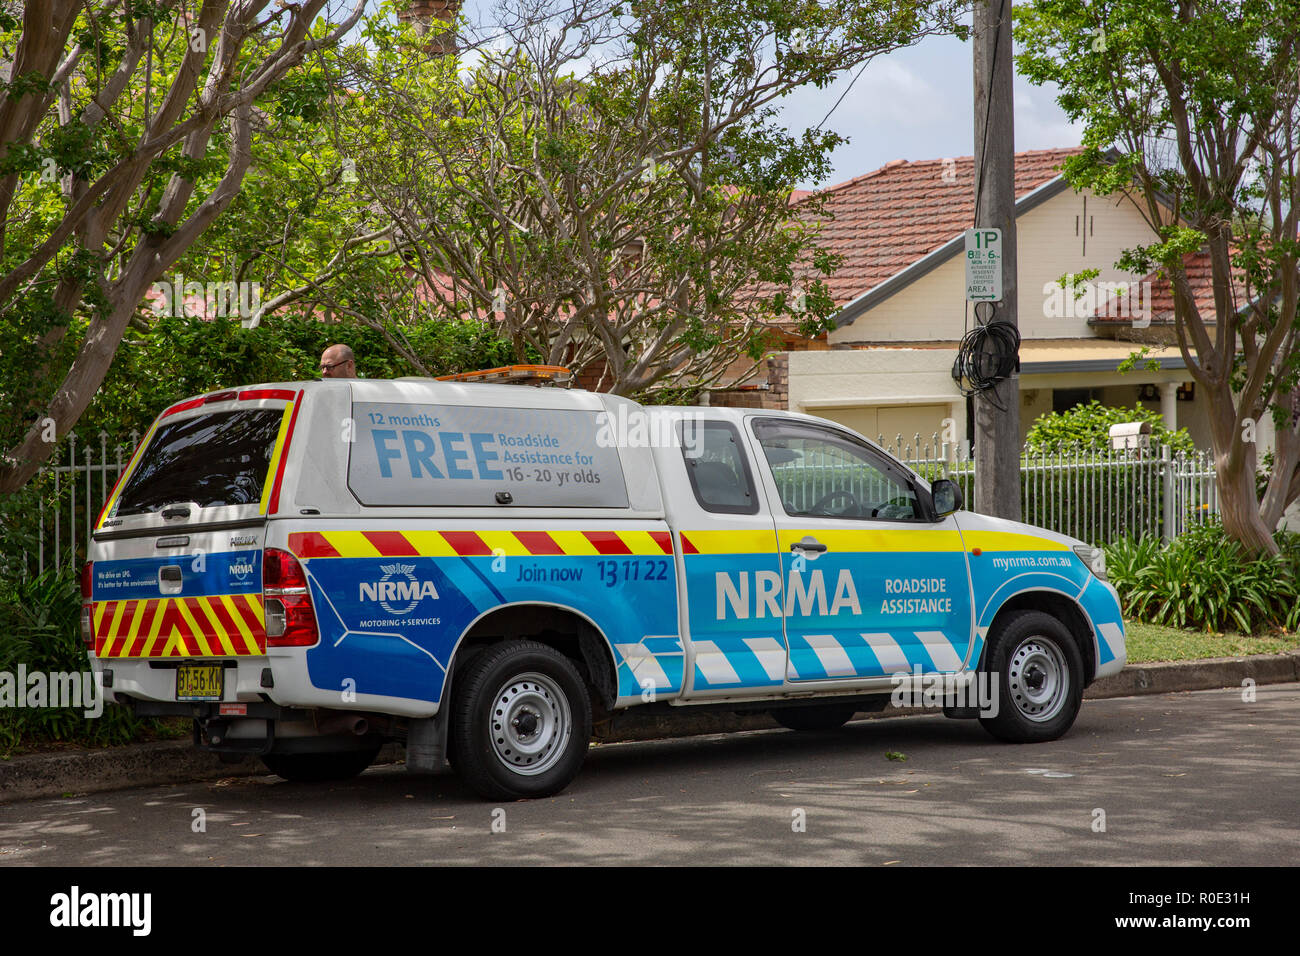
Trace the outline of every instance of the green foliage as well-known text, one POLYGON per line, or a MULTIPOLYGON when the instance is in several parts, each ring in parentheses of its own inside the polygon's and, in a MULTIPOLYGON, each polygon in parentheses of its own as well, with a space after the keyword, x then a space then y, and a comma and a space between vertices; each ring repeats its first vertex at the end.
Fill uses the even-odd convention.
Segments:
MULTIPOLYGON (((28 555, 37 555, 40 548, 39 512, 43 488, 41 482, 33 482, 12 494, 0 497, 0 526, 4 529, 3 546, 0 550, 0 582, 19 579, 26 574, 28 555)), ((0 605, 0 615, 6 614, 6 609, 0 605)))
POLYGON ((823 86, 844 71, 933 30, 954 30, 958 5, 927 0, 850 0, 840 3, 665 0, 625 5, 620 14, 586 8, 582 29, 556 19, 512 27, 510 47, 461 37, 480 53, 453 73, 392 22, 387 4, 365 23, 366 51, 351 51, 349 67, 367 92, 339 116, 339 149, 356 158, 361 182, 377 202, 401 217, 401 235, 455 280, 452 289, 434 290, 448 311, 498 311, 515 341, 529 343, 546 361, 609 370, 605 387, 624 395, 711 387, 741 355, 758 360, 766 347, 768 323, 815 336, 827 330, 836 307, 825 281, 839 261, 818 235, 823 216, 816 200, 805 201, 792 216, 790 193, 797 183, 824 180, 842 136, 827 128, 786 129, 775 103, 786 92, 809 84, 823 86))
MULTIPOLYGON (((113 354, 125 316, 140 305, 128 297, 151 281, 181 274, 200 282, 258 282, 267 298, 306 287, 313 295, 299 305, 302 314, 318 314, 327 308, 374 324, 425 317, 406 298, 386 296, 385 278, 406 275, 375 220, 378 213, 341 174, 341 160, 331 146, 324 108, 333 89, 321 62, 340 55, 325 38, 337 9, 326 8, 310 29, 321 45, 303 64, 282 45, 289 20, 306 12, 302 4, 286 4, 244 23, 235 7, 219 14, 220 50, 231 68, 216 111, 180 110, 181 131, 154 128, 161 103, 195 98, 189 83, 208 74, 218 44, 197 52, 188 41, 192 23, 178 22, 174 3, 128 0, 99 8, 85 7, 65 38, 62 54, 44 58, 50 71, 80 45, 55 96, 41 113, 52 77, 24 70, 0 86, 0 103, 32 114, 16 113, 0 139, 0 175, 13 174, 0 194, 0 277, 10 281, 0 299, 0 448, 14 449, 65 386, 59 406, 79 408, 98 383, 99 359, 113 354), (250 150, 252 162, 231 205, 202 231, 191 229, 201 209, 222 209, 213 192, 232 168, 232 126, 220 118, 247 88, 240 85, 265 71, 276 80, 254 97, 250 150), (154 21, 143 42, 148 52, 124 59, 141 18, 154 21), (154 276, 159 252, 181 237, 189 243, 176 262, 174 247, 164 255, 168 275, 154 276), (68 375, 80 354, 79 377, 68 375), (107 186, 92 204, 83 198, 107 186)), ((118 366, 144 372, 141 406, 154 402, 164 389, 191 385, 188 375, 161 378, 147 359, 133 360, 126 345, 117 356, 118 366)), ((20 22, 9 10, 0 15, 0 60, 22 45, 18 32, 41 21, 20 22)))
POLYGON ((1296 630, 1300 623, 1300 535, 1279 532, 1276 536, 1280 551, 1279 556, 1250 556, 1214 522, 1197 525, 1167 545, 1152 537, 1123 539, 1105 547, 1108 576, 1119 593, 1126 618, 1146 623, 1208 631, 1236 630, 1244 634, 1253 634, 1272 629, 1296 630))
POLYGON ((1055 281, 1063 289, 1068 290, 1077 286, 1082 287, 1100 276, 1100 268, 1087 268, 1072 272, 1068 272, 1058 277, 1055 281))
POLYGON ((1168 445, 1174 453, 1195 451, 1195 446, 1186 429, 1171 430, 1166 427, 1160 413, 1140 406, 1134 408, 1106 406, 1094 400, 1061 413, 1052 412, 1041 416, 1031 425, 1025 441, 1034 452, 1052 452, 1063 446, 1073 448, 1099 451, 1109 448, 1109 430, 1112 425, 1133 421, 1150 423, 1152 427, 1151 445, 1168 445))
POLYGON ((47 94, 52 92, 52 85, 46 77, 37 71, 31 71, 15 77, 7 83, 0 82, 0 88, 4 89, 7 98, 16 100, 31 94, 47 94))
MULTIPOLYGON (((1059 106, 1083 131, 1083 150, 1063 163, 1064 178, 1075 188, 1117 198, 1122 192, 1134 200, 1153 230, 1150 240, 1123 251, 1114 266, 1137 276, 1158 270, 1178 288, 1187 275, 1186 256, 1203 251, 1213 265, 1214 298, 1176 296, 1173 318, 1180 339, 1195 355, 1195 369, 1213 416, 1256 417, 1262 404, 1280 421, 1288 421, 1300 384, 1300 311, 1288 289, 1297 270, 1295 191, 1300 145, 1293 124, 1300 101, 1300 48, 1295 41, 1300 4, 1297 0, 1198 0, 1194 3, 1152 3, 1147 0, 1029 0, 1015 8, 1016 71, 1034 84, 1055 86, 1059 106), (1235 357, 1226 368, 1222 354, 1235 357)), ((1272 493, 1285 501, 1298 462, 1286 454, 1271 480, 1272 493)), ((1235 513, 1244 513, 1261 502, 1240 500, 1242 485, 1226 482, 1220 492, 1235 513)), ((1233 439, 1221 433, 1215 450, 1222 459, 1234 458, 1233 439)), ((1258 546, 1267 529, 1263 521, 1243 538, 1258 546)))
MULTIPOLYGON (((348 344, 357 356, 358 374, 371 378, 389 378, 421 374, 392 348, 380 330, 362 324, 329 324, 313 319, 270 318, 256 328, 244 329, 238 321, 221 318, 210 321, 164 315, 150 322, 147 331, 125 343, 105 381, 76 431, 85 440, 97 442, 100 429, 115 438, 125 438, 132 429, 143 432, 162 409, 181 398, 223 388, 260 383, 317 380, 320 354, 332 343, 348 344)), ((499 335, 495 326, 475 320, 430 322, 393 330, 434 376, 515 363, 513 346, 499 335)))
POLYGON ((1118 372, 1125 373, 1133 370, 1138 367, 1138 362, 1142 363, 1144 368, 1150 371, 1160 371, 1160 363, 1156 358, 1148 358, 1151 350, 1148 346, 1142 346, 1129 354, 1117 367, 1118 372))
MULTIPOLYGON (((80 638, 80 610, 78 572, 72 565, 48 568, 43 574, 28 579, 11 566, 0 575, 0 671, 16 676, 20 664, 27 673, 89 673, 86 649, 80 638)), ((127 743, 159 728, 158 721, 139 721, 123 708, 106 704, 99 718, 86 718, 84 708, 0 708, 0 758, 7 758, 21 746, 53 741, 75 743, 85 746, 106 746, 127 743)), ((16 688, 20 694, 27 688, 16 688)))

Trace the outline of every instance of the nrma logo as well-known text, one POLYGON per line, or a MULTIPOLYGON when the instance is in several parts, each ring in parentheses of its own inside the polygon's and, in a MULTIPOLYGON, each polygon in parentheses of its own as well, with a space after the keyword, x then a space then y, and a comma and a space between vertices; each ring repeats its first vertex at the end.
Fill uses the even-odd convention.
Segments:
POLYGON ((425 598, 439 599, 439 595, 432 580, 420 581, 413 573, 415 565, 392 564, 381 566, 384 575, 378 582, 359 582, 359 601, 377 601, 384 610, 393 615, 404 615, 410 612, 425 598))
POLYGON ((230 578, 238 582, 242 582, 246 580, 254 573, 255 569, 253 562, 248 559, 242 559, 231 562, 228 567, 230 578))

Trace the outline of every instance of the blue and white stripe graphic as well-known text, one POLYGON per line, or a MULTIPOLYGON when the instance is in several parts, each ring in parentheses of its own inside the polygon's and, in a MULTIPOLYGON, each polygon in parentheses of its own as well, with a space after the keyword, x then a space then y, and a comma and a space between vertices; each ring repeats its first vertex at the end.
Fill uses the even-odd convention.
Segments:
POLYGON ((921 672, 955 672, 963 669, 966 647, 955 647, 941 631, 900 632, 871 632, 858 635, 836 634, 792 636, 788 656, 784 645, 777 638, 751 638, 740 641, 695 641, 694 689, 776 687, 785 680, 798 681, 883 677, 920 667, 921 672))

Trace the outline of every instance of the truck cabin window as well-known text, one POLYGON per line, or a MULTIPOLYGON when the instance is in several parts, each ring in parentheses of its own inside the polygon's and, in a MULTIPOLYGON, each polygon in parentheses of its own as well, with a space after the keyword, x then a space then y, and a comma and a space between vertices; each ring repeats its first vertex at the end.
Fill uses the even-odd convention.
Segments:
POLYGON ((678 424, 685 465, 696 500, 704 510, 715 513, 756 514, 758 510, 757 497, 748 463, 740 445, 740 438, 735 426, 724 422, 683 421, 678 424))
POLYGON ((786 513, 791 516, 913 521, 923 519, 923 513, 911 480, 903 470, 869 447, 831 429, 783 421, 763 420, 755 424, 755 435, 759 440, 786 513))

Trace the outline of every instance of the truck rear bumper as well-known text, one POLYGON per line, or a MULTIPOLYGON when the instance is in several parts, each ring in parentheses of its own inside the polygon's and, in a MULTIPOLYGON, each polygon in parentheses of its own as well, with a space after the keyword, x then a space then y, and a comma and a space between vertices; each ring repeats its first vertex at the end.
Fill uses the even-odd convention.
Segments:
POLYGON ((389 717, 349 712, 286 708, 267 702, 240 704, 141 700, 119 695, 117 701, 140 717, 187 717, 193 720, 194 744, 200 749, 222 754, 317 753, 369 749, 401 736, 401 729, 389 717))

